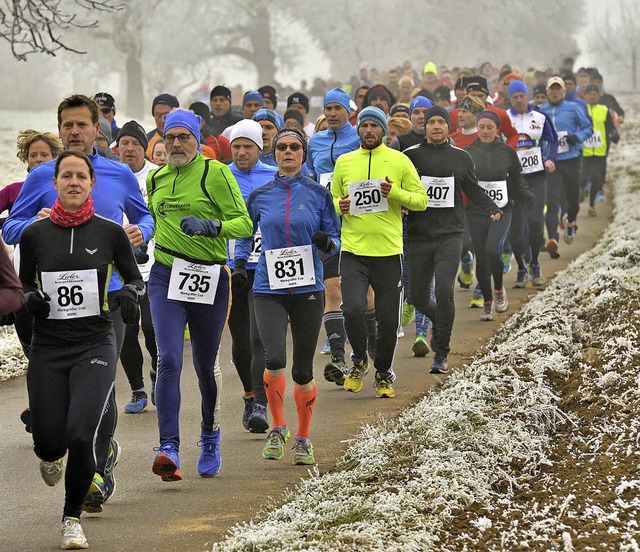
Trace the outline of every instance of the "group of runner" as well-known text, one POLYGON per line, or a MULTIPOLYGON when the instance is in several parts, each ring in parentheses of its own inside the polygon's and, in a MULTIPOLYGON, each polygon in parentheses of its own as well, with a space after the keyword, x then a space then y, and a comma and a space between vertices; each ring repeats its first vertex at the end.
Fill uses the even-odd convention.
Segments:
MULTIPOLYGON (((590 216, 605 179, 607 150, 618 138, 617 123, 624 115, 603 102, 602 77, 592 70, 590 82, 576 89, 574 73, 555 75, 531 89, 513 68, 499 75, 503 96, 492 97, 485 75, 461 74, 452 89, 432 78, 435 64, 426 64, 422 84, 398 93, 399 102, 386 84, 363 85, 353 90, 353 98, 341 87, 323 95, 323 114, 315 124, 309 121, 309 98, 301 92, 290 94, 283 117, 277 110, 277 92, 271 85, 245 93, 241 116, 232 110, 230 89, 218 85, 211 90, 210 106, 196 102, 184 111, 173 94, 160 94, 151 103, 156 127, 148 133, 135 120, 116 126, 114 97, 107 93, 66 97, 57 108, 60 140, 48 133, 21 131, 18 143, 19 158, 28 164, 28 179, 0 191, 0 208, 11 211, 1 230, 6 244, 21 245, 14 258, 25 293, 22 309, 2 308, 2 323, 14 323, 29 361, 27 373, 29 407, 21 416, 32 435, 44 482, 55 486, 65 472, 63 458, 67 456, 61 544, 65 549, 88 547, 79 519, 82 511, 100 511, 115 489, 114 470, 122 450, 114 435, 117 417, 114 387, 117 358, 122 360, 133 394, 124 412, 144 413, 149 402, 143 374, 143 356, 138 339, 140 321, 152 363, 150 396, 157 409, 159 440, 151 470, 165 481, 181 481, 179 422, 184 339, 188 335, 200 389, 202 414, 197 471, 201 477, 214 477, 220 470, 220 364, 217 357, 223 329, 229 322, 233 361, 244 388, 242 423, 248 431, 267 434, 262 458, 282 461, 291 432, 284 415, 287 364, 286 339, 289 324, 293 340, 291 369, 297 418, 293 447, 293 464, 315 464, 310 425, 317 396, 313 362, 322 325, 327 336, 324 377, 352 393, 360 392, 370 367, 377 398, 395 397, 393 364, 401 329, 416 317, 415 356, 434 354, 430 373, 447 374, 454 315, 454 285, 472 286, 474 258, 482 321, 509 309, 504 276, 514 255, 518 268, 514 287, 545 285, 538 257, 542 250, 557 258, 560 226, 566 245, 575 240, 581 192, 589 195, 590 216), (547 100, 535 106, 530 100, 543 92, 547 100)), ((6 279, 15 297, 16 282, 6 279)))

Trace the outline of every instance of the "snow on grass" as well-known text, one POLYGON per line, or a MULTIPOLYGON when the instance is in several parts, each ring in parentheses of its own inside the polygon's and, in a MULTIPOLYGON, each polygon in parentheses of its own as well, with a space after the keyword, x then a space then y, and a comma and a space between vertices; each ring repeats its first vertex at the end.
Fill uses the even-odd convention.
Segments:
POLYGON ((606 478, 592 476, 591 467, 606 461, 613 468, 622 457, 635 464, 640 454, 640 392, 637 306, 640 299, 640 214, 636 200, 640 186, 633 175, 623 176, 630 161, 625 151, 638 143, 637 121, 628 118, 629 144, 612 164, 616 189, 615 220, 599 244, 571 265, 507 321, 474 362, 454 371, 438 389, 398 416, 366 427, 352 443, 334 471, 321 475, 315 472, 284 498, 279 508, 261 513, 257 520, 235 526, 224 541, 213 546, 214 551, 259 550, 451 550, 506 549, 537 547, 571 550, 580 543, 588 549, 606 536, 617 550, 637 550, 638 481, 632 475, 610 469, 606 478), (581 373, 582 378, 572 395, 565 388, 581 373), (573 463, 568 474, 560 469, 568 456, 573 463), (564 455, 555 463, 561 441, 564 455))
POLYGON ((13 326, 8 327, 0 327, 0 382, 12 378, 26 374, 26 359, 23 354, 19 341, 15 333, 13 326))

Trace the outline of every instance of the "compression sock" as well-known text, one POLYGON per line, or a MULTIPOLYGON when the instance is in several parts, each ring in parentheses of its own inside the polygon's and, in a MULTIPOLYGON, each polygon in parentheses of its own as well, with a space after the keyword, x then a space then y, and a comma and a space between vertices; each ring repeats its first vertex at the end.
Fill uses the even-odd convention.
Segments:
POLYGON ((315 400, 317 395, 317 389, 315 386, 311 391, 303 392, 296 387, 294 390, 294 400, 297 408, 298 424, 296 435, 298 437, 309 438, 310 430, 310 425, 315 404, 315 400))
POLYGON ((274 378, 268 375, 265 370, 264 379, 265 390, 269 407, 271 414, 274 427, 286 427, 286 423, 284 413, 284 397, 286 389, 286 379, 284 373, 280 376, 274 378))

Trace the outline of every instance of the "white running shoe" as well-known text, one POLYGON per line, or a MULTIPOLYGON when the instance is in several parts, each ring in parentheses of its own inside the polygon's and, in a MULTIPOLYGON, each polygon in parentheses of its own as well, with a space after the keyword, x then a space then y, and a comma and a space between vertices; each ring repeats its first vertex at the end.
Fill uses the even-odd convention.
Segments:
POLYGON ((88 542, 84 534, 78 518, 72 517, 64 517, 61 527, 62 543, 61 548, 65 550, 74 549, 87 549, 89 546, 88 542))
POLYGON ((40 466, 40 471, 42 478, 47 485, 51 487, 55 486, 62 478, 64 471, 64 467, 63 458, 52 462, 47 462, 41 459, 40 466))

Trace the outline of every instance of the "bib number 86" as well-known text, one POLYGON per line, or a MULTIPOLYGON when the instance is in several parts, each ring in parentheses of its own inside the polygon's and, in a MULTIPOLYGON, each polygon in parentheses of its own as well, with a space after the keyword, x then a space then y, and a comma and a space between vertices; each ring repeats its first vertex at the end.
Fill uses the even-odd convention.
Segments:
POLYGON ((60 307, 67 307, 71 305, 78 306, 82 304, 84 299, 81 286, 75 285, 70 287, 63 286, 59 287, 58 292, 58 297, 57 301, 60 307))
POLYGON ((182 291, 186 287, 189 292, 198 292, 203 294, 208 292, 210 288, 210 284, 211 276, 192 273, 179 272, 179 274, 182 278, 178 288, 182 291))
POLYGON ((286 277, 290 278, 299 275, 304 277, 304 268, 302 258, 297 259, 299 260, 288 259, 283 261, 281 260, 274 262, 275 273, 278 279, 282 279, 286 277))

